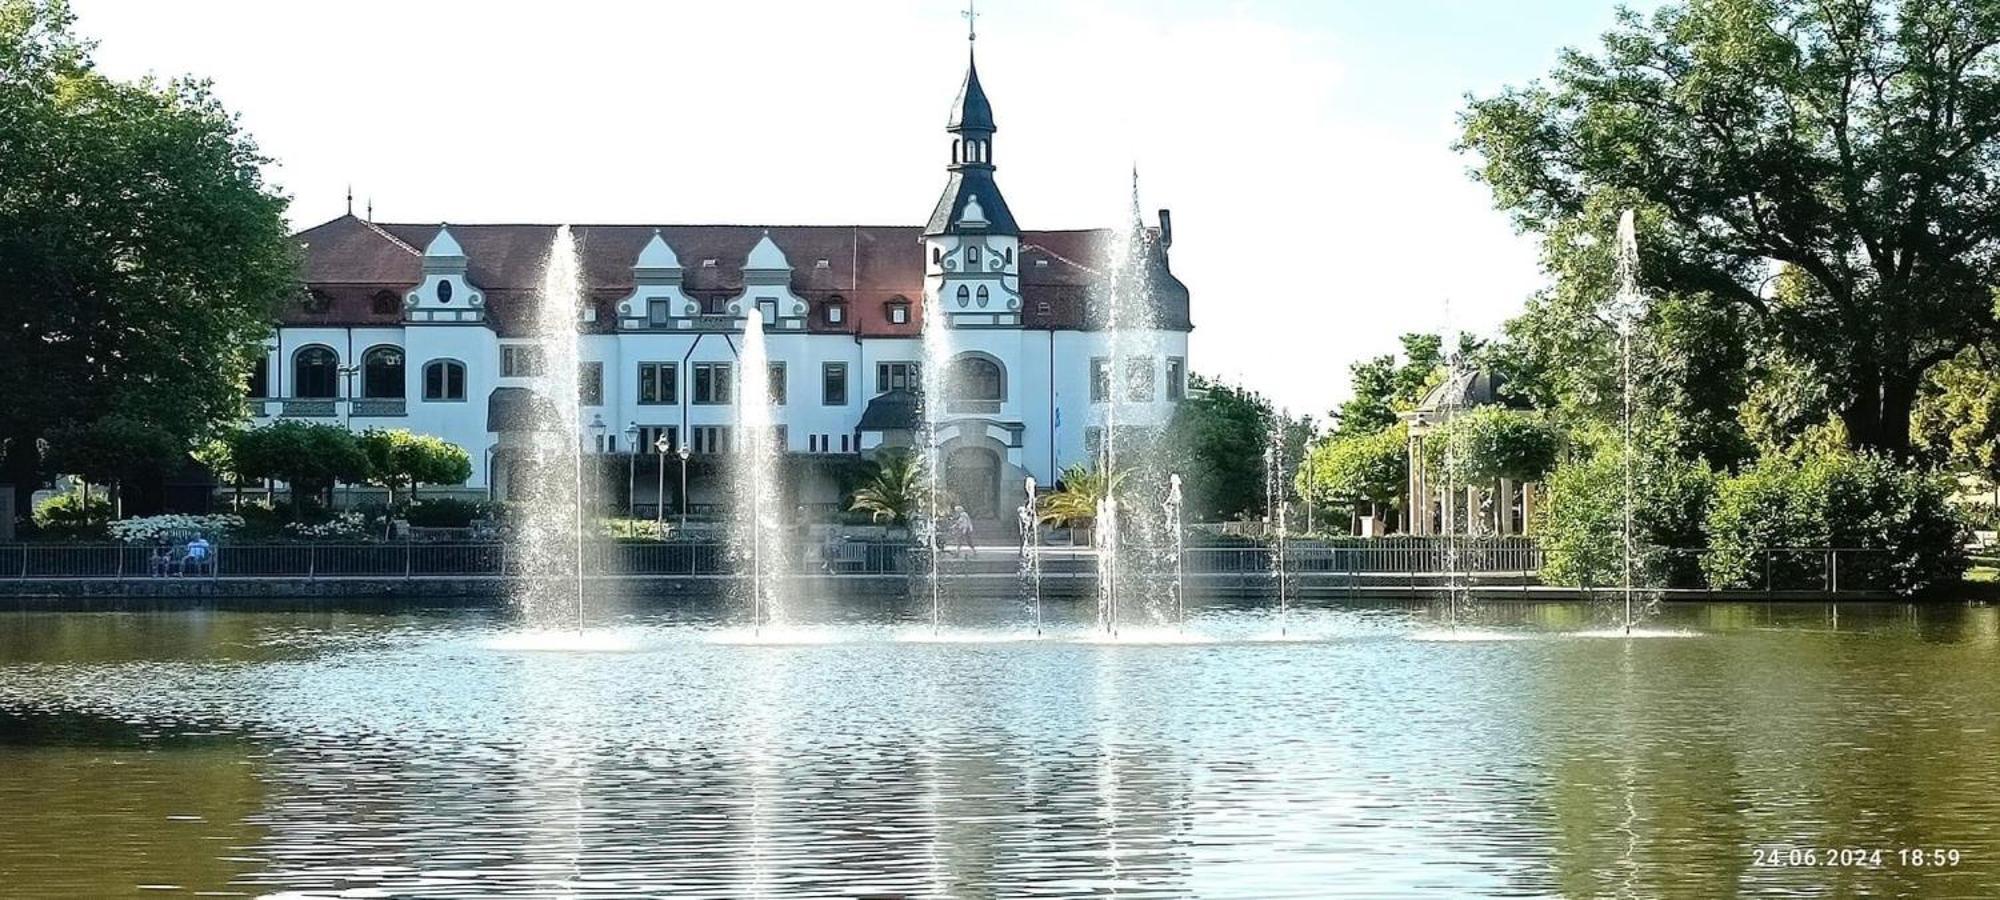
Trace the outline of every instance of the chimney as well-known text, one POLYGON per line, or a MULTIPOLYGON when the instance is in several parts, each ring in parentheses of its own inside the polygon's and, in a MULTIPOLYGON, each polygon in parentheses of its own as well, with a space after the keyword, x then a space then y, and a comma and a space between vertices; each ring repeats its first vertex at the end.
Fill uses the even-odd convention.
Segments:
POLYGON ((1173 236, 1171 221, 1171 213, 1169 209, 1162 208, 1158 212, 1160 235, 1160 245, 1163 250, 1171 248, 1173 236))

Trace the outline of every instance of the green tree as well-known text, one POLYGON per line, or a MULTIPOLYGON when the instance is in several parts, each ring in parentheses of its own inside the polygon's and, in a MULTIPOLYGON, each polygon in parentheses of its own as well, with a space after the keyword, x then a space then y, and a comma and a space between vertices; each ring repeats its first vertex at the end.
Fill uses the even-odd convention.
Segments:
MULTIPOLYGON (((1286 419, 1265 397, 1252 390, 1192 374, 1188 397, 1180 403, 1166 432, 1165 468, 1183 475, 1186 509, 1194 522, 1263 515, 1267 504, 1265 450, 1275 430, 1282 435, 1284 455, 1289 473, 1303 456, 1314 432, 1310 418, 1286 419)), ((1291 479, 1288 473, 1283 482, 1289 486, 1291 479)))
POLYGON ((295 248, 284 220, 285 200, 262 180, 263 156, 201 81, 113 81, 92 68, 89 45, 72 32, 73 16, 64 0, 0 0, 0 323, 0 451, 0 480, 14 483, 18 508, 26 510, 28 493, 51 471, 39 454, 40 442, 61 426, 92 423, 114 414, 159 430, 185 446, 217 424, 240 417, 244 378, 280 301, 296 292, 295 248))
POLYGON ((2000 363, 2000 355, 1991 343, 1967 348, 1951 360, 1932 371, 1916 410, 1915 440, 1927 460, 1964 473, 1975 475, 1992 484, 2000 480, 2000 378, 1994 374, 2000 363))
POLYGON ((1400 423, 1370 434, 1348 435, 1334 433, 1315 443, 1299 467, 1295 486, 1301 498, 1317 507, 1328 508, 1346 507, 1358 512, 1365 506, 1371 515, 1379 515, 1383 506, 1398 506, 1407 488, 1408 474, 1407 432, 1400 423))
POLYGON ((399 490, 407 492, 404 499, 414 499, 417 487, 424 484, 443 485, 463 484, 472 474, 471 459, 466 449, 435 436, 417 434, 401 429, 388 430, 371 428, 363 432, 357 441, 369 464, 369 480, 388 489, 390 506, 396 505, 399 490))
POLYGON ((1423 392, 1433 385, 1444 361, 1441 351, 1441 338, 1435 334, 1407 333, 1400 338, 1403 350, 1401 361, 1392 353, 1353 363, 1350 367, 1351 397, 1330 413, 1333 433, 1342 436, 1372 435, 1397 424, 1400 413, 1408 410, 1419 400, 1423 392))
POLYGON ((280 420, 263 427, 235 432, 231 436, 230 458, 244 478, 281 480, 288 483, 295 517, 303 513, 305 497, 328 493, 337 482, 358 483, 370 477, 369 460, 358 439, 344 428, 323 424, 310 424, 294 420, 280 420))
POLYGON ((120 415, 110 415, 92 422, 58 428, 50 433, 46 457, 53 468, 66 474, 73 474, 92 482, 114 485, 118 513, 123 514, 125 485, 160 480, 166 472, 178 467, 187 457, 187 449, 176 438, 157 429, 120 415))
POLYGON ((875 461, 874 471, 864 479, 854 493, 849 510, 868 513, 873 521, 883 524, 907 526, 916 516, 926 489, 924 463, 919 455, 905 448, 891 448, 881 452, 875 461))
MULTIPOLYGON (((1542 264, 1553 284, 1530 299, 1522 313, 1504 325, 1506 339, 1488 352, 1489 365, 1506 379, 1505 392, 1549 414, 1566 431, 1619 424, 1625 407, 1623 366, 1617 333, 1604 308, 1615 290, 1613 242, 1616 219, 1630 198, 1610 193, 1589 201, 1585 213, 1554 226, 1543 243, 1542 264)), ((1751 363, 1768 343, 1740 307, 1715 303, 1704 295, 1670 292, 1650 296, 1632 346, 1633 409, 1679 454, 1723 467, 1735 466, 1755 452, 1738 414, 1751 387, 1751 363)), ((1658 217, 1642 208, 1641 229, 1648 235, 1658 217)))
POLYGON ((1647 17, 1627 10, 1596 53, 1568 50, 1546 80, 1469 103, 1460 147, 1478 153, 1477 173, 1521 228, 1554 237, 1589 219, 1606 224, 1604 204, 1634 205, 1651 214, 1643 243, 1643 280, 1655 296, 1674 295, 1746 311, 1825 386, 1853 444, 1904 456, 1910 449, 1910 416, 1924 373, 1995 330, 1990 291, 2000 279, 2000 63, 1990 50, 2000 39, 2000 11, 1984 0, 1697 0, 1667 4, 1647 17), (1772 260, 1795 268, 1808 285, 1790 303, 1774 303, 1764 288, 1772 260))
POLYGON ((1539 414, 1490 405, 1460 413, 1438 427, 1433 439, 1425 441, 1427 463, 1438 478, 1465 484, 1488 483, 1503 479, 1527 482, 1542 480, 1554 465, 1563 440, 1560 431, 1539 414))

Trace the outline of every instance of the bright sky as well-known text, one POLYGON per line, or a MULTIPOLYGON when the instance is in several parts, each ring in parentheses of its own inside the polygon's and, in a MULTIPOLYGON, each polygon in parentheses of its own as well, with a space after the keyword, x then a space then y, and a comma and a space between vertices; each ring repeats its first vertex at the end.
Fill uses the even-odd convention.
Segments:
MULTIPOLYGON (((341 214, 348 183, 381 221, 920 224, 942 190, 949 138, 941 131, 965 64, 963 0, 776 0, 514 3, 485 0, 344 0, 338 3, 275 3, 265 0, 74 0, 83 33, 99 41, 98 63, 112 75, 206 76, 276 162, 270 177, 293 197, 292 223, 303 228, 341 214)), ((998 180, 1025 229, 1112 225, 1128 206, 1130 166, 1139 165, 1145 208, 1174 210, 1174 269, 1193 291, 1193 369, 1245 382, 1298 412, 1323 413, 1344 395, 1349 362, 1389 350, 1403 331, 1450 327, 1489 333, 1541 283, 1532 243, 1514 234, 1450 148, 1463 95, 1526 81, 1549 69, 1560 46, 1590 43, 1614 21, 1610 0, 1242 0, 1238 2, 998 0, 979 5, 980 74, 996 110, 998 180)))

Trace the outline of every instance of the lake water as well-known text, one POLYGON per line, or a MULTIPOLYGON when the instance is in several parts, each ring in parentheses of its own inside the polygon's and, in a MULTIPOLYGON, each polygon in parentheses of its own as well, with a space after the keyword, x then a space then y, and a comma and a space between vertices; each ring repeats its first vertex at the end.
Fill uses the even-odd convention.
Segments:
POLYGON ((1037 640, 1004 601, 937 641, 899 604, 822 606, 798 615, 814 622, 764 644, 702 612, 633 616, 564 652, 509 633, 501 614, 0 614, 0 895, 101 896, 161 891, 375 897, 671 894, 722 897, 955 896, 977 897, 1980 896, 2000 895, 2000 610, 1958 605, 1670 605, 1640 638, 1587 636, 1604 611, 1577 604, 1486 606, 1477 627, 1444 628, 1424 605, 1294 609, 1282 641, 1267 609, 1205 607, 1185 630, 1129 634, 1117 645, 1087 639, 1088 608, 1053 609, 1051 633, 1037 640))

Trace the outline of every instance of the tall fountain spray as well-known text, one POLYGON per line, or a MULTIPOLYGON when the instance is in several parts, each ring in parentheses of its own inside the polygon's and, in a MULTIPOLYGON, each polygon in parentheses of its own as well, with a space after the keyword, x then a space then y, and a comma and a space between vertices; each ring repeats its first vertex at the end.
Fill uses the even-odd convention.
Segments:
POLYGON ((946 493, 940 482, 943 464, 940 447, 951 387, 950 372, 953 349, 948 320, 937 297, 926 296, 922 327, 923 363, 919 371, 923 388, 921 401, 922 415, 918 438, 919 451, 923 454, 925 489, 917 523, 917 535, 922 545, 928 568, 927 585, 931 609, 932 634, 940 632, 944 591, 941 563, 940 521, 946 512, 944 505, 946 493))
POLYGON ((1184 561, 1185 553, 1183 519, 1184 502, 1180 474, 1171 474, 1169 480, 1169 491, 1162 505, 1170 536, 1172 560, 1170 591, 1175 623, 1185 629, 1186 616, 1184 586, 1184 561))
POLYGON ((1276 416, 1267 438, 1265 461, 1268 518, 1273 546, 1271 564, 1277 592, 1280 635, 1287 634, 1289 598, 1287 545, 1286 463, 1284 449, 1285 415, 1276 416))
POLYGON ((541 359, 532 387, 544 421, 531 431, 523 465, 514 470, 532 480, 533 501, 525 505, 514 546, 523 573, 515 598, 528 625, 535 628, 584 627, 585 496, 578 382, 579 358, 578 320, 585 293, 576 245, 569 226, 558 227, 547 255, 533 326, 541 359))
POLYGON ((1025 494, 1024 503, 1017 511, 1018 522, 1021 532, 1021 560, 1020 570, 1022 583, 1033 609, 1033 618, 1036 636, 1042 635, 1042 605, 1040 537, 1036 513, 1036 481, 1031 475, 1025 478, 1025 494))
MULTIPOLYGON (((1463 430, 1451 427, 1451 423, 1464 411, 1468 374, 1462 354, 1452 351, 1447 355, 1446 386, 1438 407, 1439 420, 1444 430, 1441 452, 1443 483, 1442 519, 1440 532, 1447 628, 1456 630, 1461 618, 1461 608, 1469 606, 1470 588, 1464 549, 1465 541, 1476 517, 1476 510, 1465 510, 1463 532, 1459 524, 1458 509, 1461 503, 1470 506, 1464 486, 1459 481, 1467 450, 1463 430)), ((1446 328, 1444 342, 1449 347, 1456 337, 1446 328)))
POLYGON ((1099 609, 1099 625, 1102 632, 1115 637, 1119 630, 1118 558, 1119 554, 1118 501, 1115 496, 1108 496, 1097 501, 1094 539, 1097 546, 1100 588, 1099 609))
POLYGON ((1634 210, 1626 209, 1621 215, 1617 229, 1615 266, 1616 292, 1612 300, 1611 311, 1618 338, 1620 363, 1621 413, 1622 522, 1624 631, 1629 634, 1634 626, 1634 571, 1636 560, 1634 521, 1634 458, 1633 409, 1634 400, 1633 355, 1634 334, 1644 311, 1645 299, 1638 285, 1638 249, 1634 210))
POLYGON ((777 472, 783 448, 778 446, 773 424, 768 361, 761 313, 753 307, 746 317, 739 359, 741 369, 737 414, 739 440, 734 469, 736 505, 734 527, 737 552, 747 565, 753 628, 782 625, 785 605, 782 601, 786 552, 782 528, 782 480, 777 472))
POLYGON ((1097 403, 1099 444, 1093 461, 1107 486, 1119 483, 1124 498, 1109 497, 1095 523, 1099 560, 1098 590, 1101 628, 1115 635, 1121 619, 1137 609, 1157 623, 1171 614, 1165 594, 1157 588, 1166 567, 1163 506, 1150 498, 1162 497, 1168 488, 1157 445, 1165 424, 1157 401, 1157 367, 1163 355, 1151 287, 1153 240, 1142 218, 1135 168, 1130 211, 1123 226, 1110 236, 1106 250, 1106 269, 1093 299, 1103 355, 1101 373, 1093 373, 1103 402, 1097 403), (1127 593, 1144 598, 1141 604, 1126 604, 1127 593))

